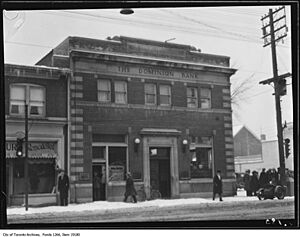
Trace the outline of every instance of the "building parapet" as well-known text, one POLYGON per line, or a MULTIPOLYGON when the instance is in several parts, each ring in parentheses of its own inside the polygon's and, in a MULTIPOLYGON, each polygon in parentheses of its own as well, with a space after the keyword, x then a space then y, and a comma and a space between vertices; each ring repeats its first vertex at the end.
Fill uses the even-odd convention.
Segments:
POLYGON ((70 69, 66 68, 51 67, 45 66, 37 66, 39 65, 31 66, 23 65, 9 64, 5 64, 5 76, 13 76, 32 77, 36 77, 46 79, 58 79, 66 77, 70 74, 70 69))

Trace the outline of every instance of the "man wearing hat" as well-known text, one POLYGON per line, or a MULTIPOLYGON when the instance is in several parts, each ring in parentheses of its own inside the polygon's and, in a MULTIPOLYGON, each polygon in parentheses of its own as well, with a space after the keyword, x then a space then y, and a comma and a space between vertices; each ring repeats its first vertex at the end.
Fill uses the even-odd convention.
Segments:
POLYGON ((215 199, 215 195, 218 194, 219 196, 220 201, 224 201, 222 199, 222 182, 221 171, 219 170, 217 170, 217 174, 214 176, 213 183, 213 200, 215 199))
POLYGON ((126 184, 126 188, 124 196, 124 200, 122 201, 126 202, 128 197, 128 196, 132 196, 134 203, 137 203, 137 201, 136 197, 137 193, 135 189, 133 180, 130 172, 128 172, 127 175, 126 184))
POLYGON ((63 169, 60 169, 60 173, 58 177, 58 190, 60 198, 60 205, 63 206, 67 206, 68 204, 68 197, 69 183, 69 179, 67 175, 63 169))
POLYGON ((244 188, 246 192, 247 197, 248 196, 252 196, 252 194, 250 186, 251 177, 250 174, 250 170, 248 169, 244 175, 243 180, 244 184, 244 188))

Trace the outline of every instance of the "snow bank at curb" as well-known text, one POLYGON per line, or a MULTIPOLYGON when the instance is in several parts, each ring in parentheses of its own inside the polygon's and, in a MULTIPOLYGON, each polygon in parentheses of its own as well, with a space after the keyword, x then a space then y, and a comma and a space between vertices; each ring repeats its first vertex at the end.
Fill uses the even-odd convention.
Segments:
MULTIPOLYGON (((197 198, 175 199, 162 200, 162 199, 155 200, 136 203, 111 202, 105 201, 98 201, 89 203, 79 204, 71 204, 67 206, 59 206, 37 207, 29 207, 27 212, 24 207, 13 207, 7 209, 7 215, 25 215, 47 213, 57 213, 70 212, 93 211, 106 211, 118 209, 128 209, 145 208, 152 207, 154 208, 184 205, 195 204, 205 204, 209 205, 214 203, 220 205, 226 205, 230 203, 239 202, 251 202, 255 201, 259 202, 258 197, 243 197, 236 196, 234 197, 227 197, 223 198, 224 202, 221 202, 217 199, 214 201, 210 199, 197 198)), ((295 198, 293 197, 287 197, 284 199, 292 200, 295 198)))

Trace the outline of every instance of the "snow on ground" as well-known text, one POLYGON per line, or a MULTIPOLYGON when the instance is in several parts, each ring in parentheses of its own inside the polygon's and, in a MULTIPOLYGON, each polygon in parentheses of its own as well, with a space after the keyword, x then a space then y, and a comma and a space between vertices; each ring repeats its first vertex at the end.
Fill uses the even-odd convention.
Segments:
MULTIPOLYGON (((101 201, 97 201, 89 203, 77 204, 70 204, 67 206, 58 206, 36 207, 29 207, 27 212, 24 207, 11 207, 7 208, 7 215, 22 215, 40 213, 47 213, 70 212, 93 211, 99 210, 108 211, 106 210, 122 209, 154 207, 163 207, 183 205, 194 204, 203 204, 220 203, 218 196, 214 202, 212 199, 194 198, 168 199, 160 199, 142 202, 134 203, 115 202, 101 201)), ((257 197, 253 196, 254 197, 238 196, 240 195, 232 197, 224 197, 223 200, 222 205, 228 203, 246 201, 259 201, 257 197)), ((285 199, 292 199, 295 197, 285 197, 285 199)))

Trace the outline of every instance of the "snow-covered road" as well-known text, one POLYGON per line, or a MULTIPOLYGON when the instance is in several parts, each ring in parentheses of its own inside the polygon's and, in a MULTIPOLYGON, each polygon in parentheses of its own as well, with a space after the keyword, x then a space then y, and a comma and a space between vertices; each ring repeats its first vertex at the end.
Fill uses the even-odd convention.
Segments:
MULTIPOLYGON (((155 207, 159 208, 160 207, 176 206, 181 205, 198 204, 209 205, 215 203, 219 205, 226 205, 227 203, 240 202, 259 202, 258 197, 233 196, 235 197, 223 197, 224 202, 220 202, 217 198, 214 202, 212 199, 194 198, 190 198, 172 199, 164 200, 160 199, 149 201, 135 203, 113 202, 103 201, 99 201, 81 204, 70 204, 67 206, 58 206, 36 207, 29 207, 27 212, 24 207, 11 207, 7 208, 7 215, 22 215, 40 213, 48 213, 71 212, 92 211, 101 210, 106 211, 106 210, 138 208, 155 207)), ((285 197, 285 199, 294 199, 294 197, 285 197)))

